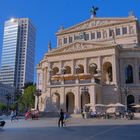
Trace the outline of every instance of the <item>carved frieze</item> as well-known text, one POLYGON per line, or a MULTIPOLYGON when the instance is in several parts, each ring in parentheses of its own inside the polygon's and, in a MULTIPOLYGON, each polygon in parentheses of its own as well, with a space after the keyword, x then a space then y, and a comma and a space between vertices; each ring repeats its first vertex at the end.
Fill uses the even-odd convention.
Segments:
MULTIPOLYGON (((84 23, 76 26, 72 28, 68 29, 68 31, 76 31, 88 29, 96 26, 108 25, 116 23, 120 23, 122 21, 120 20, 104 20, 106 19, 102 20, 98 19, 99 20, 91 20, 84 23)), ((126 21, 125 19, 124 21, 126 21)), ((64 31, 66 31, 65 29, 64 31)))
POLYGON ((86 46, 88 45, 84 45, 80 43, 76 43, 71 46, 71 47, 64 49, 64 52, 72 52, 80 50, 84 50, 85 49, 93 47, 90 45, 86 46))

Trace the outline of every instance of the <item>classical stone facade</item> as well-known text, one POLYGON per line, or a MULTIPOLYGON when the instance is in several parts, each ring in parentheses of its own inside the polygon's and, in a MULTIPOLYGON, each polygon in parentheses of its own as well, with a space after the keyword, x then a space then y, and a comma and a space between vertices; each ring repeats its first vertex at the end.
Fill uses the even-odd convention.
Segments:
POLYGON ((119 102, 126 105, 126 97, 127 99, 127 104, 136 103, 140 103, 140 48, 139 44, 140 38, 140 32, 139 23, 137 18, 133 16, 129 16, 124 18, 97 18, 95 17, 88 20, 79 24, 73 26, 67 29, 62 28, 56 33, 57 37, 57 46, 55 49, 51 49, 51 44, 48 45, 48 51, 44 57, 40 62, 37 67, 37 87, 42 90, 42 94, 39 98, 39 109, 42 111, 53 112, 57 112, 61 108, 68 112, 73 113, 79 113, 83 108, 85 104, 92 104, 92 109, 95 110, 94 104, 104 104, 115 103, 119 102))

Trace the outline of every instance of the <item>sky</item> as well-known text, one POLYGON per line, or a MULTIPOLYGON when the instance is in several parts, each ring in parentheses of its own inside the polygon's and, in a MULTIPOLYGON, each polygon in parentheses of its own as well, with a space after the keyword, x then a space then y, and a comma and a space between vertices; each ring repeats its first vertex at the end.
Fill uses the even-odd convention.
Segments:
POLYGON ((1 57, 1 53, 3 37, 4 23, 7 20, 14 17, 15 18, 30 18, 32 21, 36 29, 36 42, 35 63, 35 68, 34 81, 36 81, 36 67, 39 62, 43 57, 47 51, 48 42, 51 41, 52 47, 53 48, 57 47, 56 46, 56 38, 55 34, 63 24, 65 29, 74 25, 89 19, 90 17, 90 10, 92 6, 96 6, 100 8, 99 9, 97 13, 97 17, 127 17, 129 12, 132 11, 134 12, 136 17, 140 18, 140 0, 0 0, 0 59, 1 57))

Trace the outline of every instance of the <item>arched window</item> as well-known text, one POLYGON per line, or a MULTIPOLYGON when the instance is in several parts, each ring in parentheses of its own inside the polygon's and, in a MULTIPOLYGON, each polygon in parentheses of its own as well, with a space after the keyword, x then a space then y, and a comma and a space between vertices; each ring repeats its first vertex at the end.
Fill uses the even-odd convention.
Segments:
POLYGON ((71 67, 70 66, 66 66, 65 69, 65 74, 71 74, 71 67))
POLYGON ((97 73, 97 65, 93 63, 89 65, 89 73, 92 75, 97 73))
POLYGON ((125 82, 128 83, 133 83, 133 69, 131 65, 128 65, 125 69, 125 82))
POLYGON ((52 70, 52 76, 58 74, 59 70, 59 68, 58 67, 54 67, 52 70))
POLYGON ((112 66, 113 65, 109 62, 105 62, 103 65, 103 78, 104 82, 112 82, 113 80, 112 66))
POLYGON ((84 73, 84 66, 82 65, 77 65, 76 68, 76 74, 79 74, 84 73))

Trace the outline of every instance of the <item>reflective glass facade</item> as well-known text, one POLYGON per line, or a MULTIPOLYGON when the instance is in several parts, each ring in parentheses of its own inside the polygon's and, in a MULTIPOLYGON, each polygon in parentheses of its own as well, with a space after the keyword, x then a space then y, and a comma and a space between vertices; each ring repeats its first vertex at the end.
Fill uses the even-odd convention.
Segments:
POLYGON ((29 19, 25 18, 20 18, 22 19, 15 19, 9 20, 5 22, 4 32, 3 43, 2 54, 1 63, 0 78, 0 82, 4 83, 2 84, 7 84, 13 86, 20 89, 20 88, 24 86, 24 83, 31 82, 33 82, 34 68, 34 63, 35 43, 35 29, 29 19))

